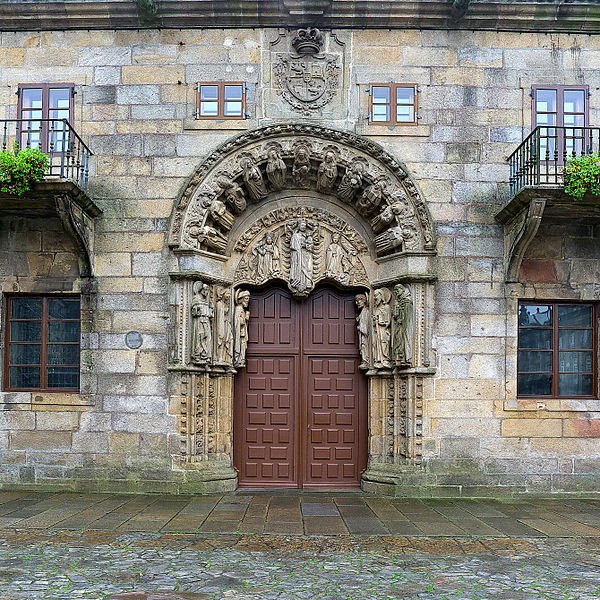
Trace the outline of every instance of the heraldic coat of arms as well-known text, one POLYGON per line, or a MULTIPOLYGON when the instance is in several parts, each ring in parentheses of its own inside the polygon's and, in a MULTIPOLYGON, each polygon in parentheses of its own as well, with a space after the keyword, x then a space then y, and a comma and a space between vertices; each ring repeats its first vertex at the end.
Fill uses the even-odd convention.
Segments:
POLYGON ((302 113, 307 115, 327 104, 335 93, 338 86, 339 74, 338 56, 320 53, 324 42, 323 34, 317 28, 298 29, 293 38, 291 44, 295 52, 288 55, 281 55, 279 61, 274 67, 275 81, 280 93, 287 102, 302 113))

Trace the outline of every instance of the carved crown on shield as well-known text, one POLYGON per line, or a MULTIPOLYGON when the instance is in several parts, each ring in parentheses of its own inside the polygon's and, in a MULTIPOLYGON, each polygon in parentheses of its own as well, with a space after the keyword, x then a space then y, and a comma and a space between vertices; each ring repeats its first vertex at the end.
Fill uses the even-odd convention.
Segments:
POLYGON ((316 28, 308 28, 304 29, 300 29, 295 33, 291 43, 298 54, 303 55, 313 55, 319 53, 323 44, 324 40, 323 34, 316 28))

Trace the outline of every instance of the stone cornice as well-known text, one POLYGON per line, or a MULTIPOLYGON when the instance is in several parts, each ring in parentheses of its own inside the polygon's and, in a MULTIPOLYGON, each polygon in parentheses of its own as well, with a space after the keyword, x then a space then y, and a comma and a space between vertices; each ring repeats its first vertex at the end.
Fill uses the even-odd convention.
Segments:
POLYGON ((156 12, 144 9, 147 4, 129 0, 66 0, 60 1, 0 0, 0 22, 2 31, 34 30, 163 28, 286 27, 313 24, 323 28, 400 28, 427 29, 469 29, 505 31, 578 32, 597 33, 600 29, 600 5, 595 1, 565 3, 557 0, 525 1, 472 0, 465 15, 456 21, 452 15, 452 4, 444 0, 239 0, 161 0, 156 2, 156 12))

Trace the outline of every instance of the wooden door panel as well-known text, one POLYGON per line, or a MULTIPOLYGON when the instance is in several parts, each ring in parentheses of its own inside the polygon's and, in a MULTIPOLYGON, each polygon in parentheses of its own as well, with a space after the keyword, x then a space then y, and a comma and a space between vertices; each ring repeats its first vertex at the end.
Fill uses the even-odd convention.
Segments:
POLYGON ((274 289, 251 296, 247 367, 238 374, 236 382, 234 458, 241 486, 285 487, 358 486, 366 461, 366 383, 358 368, 360 361, 356 331, 354 295, 327 289, 318 290, 302 304, 293 299, 286 289, 274 289))

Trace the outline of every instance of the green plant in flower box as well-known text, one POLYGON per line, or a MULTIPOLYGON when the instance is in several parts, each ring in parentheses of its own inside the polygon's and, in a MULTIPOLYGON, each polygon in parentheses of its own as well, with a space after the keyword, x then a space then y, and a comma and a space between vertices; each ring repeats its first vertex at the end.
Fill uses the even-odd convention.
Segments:
POLYGON ((593 195, 600 196, 600 154, 596 153, 585 155, 569 159, 564 170, 564 174, 565 192, 579 202, 584 196, 587 192, 591 192, 593 195))
POLYGON ((34 148, 19 149, 16 141, 13 146, 14 151, 7 150, 0 152, 0 192, 2 192, 20 196, 31 189, 32 184, 42 180, 49 163, 48 157, 38 149, 34 148))

